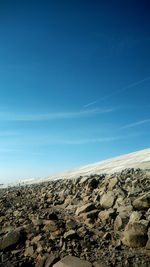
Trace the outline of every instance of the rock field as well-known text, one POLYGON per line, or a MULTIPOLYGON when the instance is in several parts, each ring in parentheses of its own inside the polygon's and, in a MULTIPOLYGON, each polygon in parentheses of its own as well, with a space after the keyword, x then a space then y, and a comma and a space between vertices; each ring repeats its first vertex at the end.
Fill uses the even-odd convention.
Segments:
POLYGON ((72 179, 66 179, 51 181, 43 183, 5 189, 0 189, 0 267, 23 267, 27 266, 46 267, 131 267, 150 267, 150 173, 139 169, 125 169, 119 173, 94 175, 72 179))

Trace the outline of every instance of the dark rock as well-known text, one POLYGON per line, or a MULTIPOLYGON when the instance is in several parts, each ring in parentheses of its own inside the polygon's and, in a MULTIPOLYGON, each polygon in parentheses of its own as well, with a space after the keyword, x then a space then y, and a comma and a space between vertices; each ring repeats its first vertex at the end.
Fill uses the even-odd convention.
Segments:
POLYGON ((95 209, 95 205, 93 203, 90 203, 86 204, 80 207, 78 207, 76 211, 76 215, 80 215, 82 213, 88 212, 95 209))
POLYGON ((150 208, 150 194, 149 192, 145 194, 138 198, 133 201, 133 207, 139 210, 146 210, 150 208))
POLYGON ((21 231, 16 229, 16 230, 10 232, 6 235, 0 240, 0 250, 8 249, 17 245, 18 243, 23 241, 23 237, 24 237, 22 232, 21 231))
POLYGON ((146 245, 148 239, 147 232, 147 226, 146 226, 140 222, 136 222, 132 223, 129 222, 125 228, 123 235, 122 241, 124 245, 126 245, 130 247, 142 247, 146 245))

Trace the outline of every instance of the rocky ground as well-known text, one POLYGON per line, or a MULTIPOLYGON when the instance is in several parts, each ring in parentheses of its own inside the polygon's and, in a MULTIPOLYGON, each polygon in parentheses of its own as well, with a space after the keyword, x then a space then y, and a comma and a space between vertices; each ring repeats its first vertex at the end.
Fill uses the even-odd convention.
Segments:
POLYGON ((69 180, 60 180, 17 188, 1 189, 0 192, 0 267, 30 266, 43 267, 122 267, 128 267, 132 266, 139 267, 150 267, 150 175, 142 170, 127 169, 119 173, 108 175, 96 175, 69 180))

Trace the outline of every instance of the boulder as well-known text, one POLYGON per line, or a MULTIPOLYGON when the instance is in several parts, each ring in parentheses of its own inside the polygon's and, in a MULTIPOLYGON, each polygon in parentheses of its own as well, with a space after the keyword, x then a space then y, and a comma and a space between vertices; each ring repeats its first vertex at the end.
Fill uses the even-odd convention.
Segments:
POLYGON ((133 207, 138 210, 146 210, 150 208, 150 194, 149 192, 145 194, 140 197, 136 198, 133 202, 133 207))
POLYGON ((110 180, 108 187, 108 190, 110 191, 114 190, 113 189, 116 185, 118 181, 117 177, 115 177, 111 179, 110 180))
POLYGON ((101 197, 100 204, 103 208, 108 209, 112 207, 113 205, 115 200, 115 196, 113 192, 109 191, 106 193, 101 197))
POLYGON ((73 256, 67 256, 65 257, 55 264, 54 263, 53 267, 92 267, 92 264, 86 261, 85 261, 73 256))
POLYGON ((23 235, 21 231, 16 229, 17 230, 12 231, 7 234, 1 239, 0 240, 0 250, 2 250, 10 248, 11 246, 15 246, 23 239, 23 235))
POLYGON ((139 248, 137 247, 142 247, 146 245, 148 239, 147 232, 147 226, 139 221, 140 222, 132 222, 134 223, 129 222, 126 226, 123 234, 122 243, 127 246, 132 247, 139 248))
POLYGON ((52 267, 54 263, 58 260, 58 256, 57 256, 53 254, 51 254, 47 255, 47 256, 44 267, 52 267))

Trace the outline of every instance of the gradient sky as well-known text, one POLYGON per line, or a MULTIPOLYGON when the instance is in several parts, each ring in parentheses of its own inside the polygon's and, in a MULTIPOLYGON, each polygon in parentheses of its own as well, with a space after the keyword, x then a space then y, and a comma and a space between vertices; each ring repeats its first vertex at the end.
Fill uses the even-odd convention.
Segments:
POLYGON ((39 0, 25 0, 17 1, 0 0, 0 182, 11 182, 23 178, 46 176, 61 171, 115 156, 149 147, 150 133, 150 17, 150 2, 142 0, 107 1, 59 0, 51 1, 39 0))

